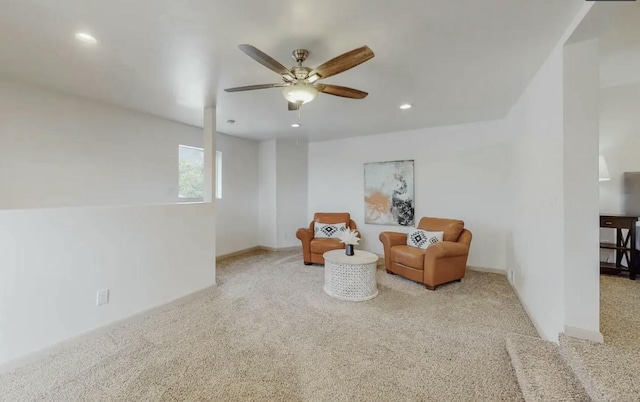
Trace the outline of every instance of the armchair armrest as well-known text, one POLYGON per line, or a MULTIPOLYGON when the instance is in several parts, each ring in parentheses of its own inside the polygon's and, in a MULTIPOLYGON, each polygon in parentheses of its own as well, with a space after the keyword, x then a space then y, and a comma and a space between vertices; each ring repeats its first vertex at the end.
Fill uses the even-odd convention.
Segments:
POLYGON ((393 232, 381 232, 379 236, 379 240, 383 243, 385 250, 390 247, 397 245, 406 245, 407 237, 407 233, 393 232))
POLYGON ((425 258, 436 258, 457 257, 464 256, 468 255, 469 251, 469 246, 461 243, 448 241, 443 241, 432 244, 428 247, 425 253, 425 258))
POLYGON ((312 229, 308 228, 299 228, 296 233, 296 237, 302 241, 303 243, 307 243, 311 241, 314 237, 314 234, 312 229))
POLYGON ((391 232, 381 232, 379 236, 380 241, 383 243, 385 268, 386 268, 387 272, 391 272, 392 267, 391 254, 391 247, 397 245, 406 245, 407 237, 407 233, 391 232))

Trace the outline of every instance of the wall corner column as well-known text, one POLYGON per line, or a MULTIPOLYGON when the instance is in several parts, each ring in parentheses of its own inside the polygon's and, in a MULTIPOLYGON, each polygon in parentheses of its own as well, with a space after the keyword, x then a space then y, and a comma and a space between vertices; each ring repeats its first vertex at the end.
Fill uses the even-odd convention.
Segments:
POLYGON ((203 202, 213 202, 215 199, 215 193, 216 165, 215 161, 216 143, 216 109, 213 105, 204 109, 203 145, 204 151, 204 175, 203 198, 203 202))

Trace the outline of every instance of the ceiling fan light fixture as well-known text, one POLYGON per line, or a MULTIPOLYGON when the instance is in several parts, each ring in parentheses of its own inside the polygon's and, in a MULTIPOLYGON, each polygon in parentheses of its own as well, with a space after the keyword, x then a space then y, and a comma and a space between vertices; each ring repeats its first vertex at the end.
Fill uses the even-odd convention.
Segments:
POLYGON ((304 104, 310 102, 315 99, 318 93, 317 89, 311 85, 303 84, 291 84, 293 85, 287 86, 283 89, 283 95, 285 99, 289 102, 298 104, 299 103, 304 104))

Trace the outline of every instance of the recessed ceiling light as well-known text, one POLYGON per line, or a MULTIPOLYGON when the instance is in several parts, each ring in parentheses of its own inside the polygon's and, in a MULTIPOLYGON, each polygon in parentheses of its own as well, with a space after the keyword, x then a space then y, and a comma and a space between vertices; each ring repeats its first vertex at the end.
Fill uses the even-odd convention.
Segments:
POLYGON ((292 126, 290 127, 297 128, 301 127, 301 124, 298 123, 294 123, 290 125, 292 126))
POLYGON ((410 104, 406 103, 399 106, 399 108, 403 110, 406 110, 411 108, 413 106, 410 104))
POLYGON ((91 35, 85 32, 78 32, 75 34, 75 38, 80 41, 86 43, 91 44, 95 44, 97 43, 97 39, 91 35))
POLYGON ((228 124, 232 124, 231 125, 235 124, 235 120, 231 119, 230 119, 226 120, 227 125, 228 124))

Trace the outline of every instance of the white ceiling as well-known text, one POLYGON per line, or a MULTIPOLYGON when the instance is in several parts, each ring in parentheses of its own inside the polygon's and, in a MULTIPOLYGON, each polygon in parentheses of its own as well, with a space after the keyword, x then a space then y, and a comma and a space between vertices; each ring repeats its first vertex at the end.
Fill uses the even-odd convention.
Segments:
POLYGON ((397 0, 327 0, 323 1, 205 0, 0 0, 0 75, 40 83, 56 89, 124 106, 200 127, 205 104, 217 106, 218 131, 253 139, 300 137, 313 141, 491 119, 503 117, 532 77, 584 1, 580 0, 397 0), (363 100, 350 100, 323 94, 303 108, 301 116, 289 111, 278 88, 239 93, 224 93, 226 87, 279 82, 279 76, 252 60, 236 47, 243 43, 252 44, 289 67, 295 63, 289 56, 294 48, 308 48, 311 53, 305 65, 313 66, 366 43, 377 56, 360 66, 324 81, 368 91, 370 96, 363 100), (75 31, 87 30, 100 41, 93 47, 74 40, 75 31), (406 112, 396 106, 407 101, 415 106, 406 112), (303 125, 297 130, 289 126, 296 120, 303 125), (226 124, 227 119, 237 120, 235 125, 226 124))
POLYGON ((640 83, 640 2, 622 2, 606 3, 596 3, 577 28, 568 42, 578 42, 583 40, 598 39, 598 45, 600 61, 600 84, 602 88, 640 83))

